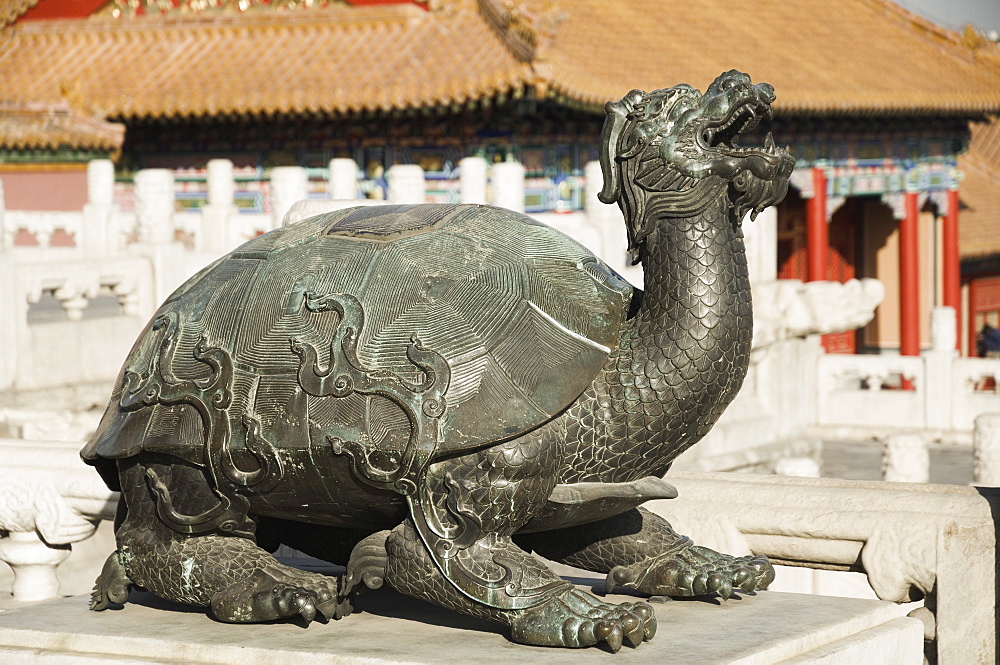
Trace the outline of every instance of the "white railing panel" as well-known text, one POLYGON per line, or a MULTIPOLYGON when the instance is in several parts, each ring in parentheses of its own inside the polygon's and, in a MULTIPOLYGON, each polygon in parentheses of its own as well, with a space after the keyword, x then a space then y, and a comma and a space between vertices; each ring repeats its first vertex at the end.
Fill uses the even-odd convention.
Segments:
POLYGON ((926 376, 923 358, 915 357, 829 354, 820 357, 818 365, 818 424, 825 426, 847 426, 925 428, 927 417, 925 408, 926 376), (913 389, 902 389, 905 383, 911 384, 913 389))

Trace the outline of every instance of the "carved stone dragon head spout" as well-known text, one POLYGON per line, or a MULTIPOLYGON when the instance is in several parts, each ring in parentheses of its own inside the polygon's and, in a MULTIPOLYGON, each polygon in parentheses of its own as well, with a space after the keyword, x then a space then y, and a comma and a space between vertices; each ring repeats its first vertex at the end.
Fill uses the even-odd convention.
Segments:
POLYGON ((783 200, 795 159, 786 151, 777 147, 769 131, 761 148, 739 147, 738 137, 754 129, 763 119, 772 117, 771 104, 775 98, 773 87, 766 83, 752 84, 749 75, 733 70, 720 75, 703 94, 687 84, 648 93, 632 89, 620 102, 607 102, 601 158, 605 183, 599 197, 605 203, 618 202, 626 216, 632 260, 639 261, 639 249, 659 218, 695 215, 727 192, 737 222, 749 211, 753 219, 765 208, 783 200))

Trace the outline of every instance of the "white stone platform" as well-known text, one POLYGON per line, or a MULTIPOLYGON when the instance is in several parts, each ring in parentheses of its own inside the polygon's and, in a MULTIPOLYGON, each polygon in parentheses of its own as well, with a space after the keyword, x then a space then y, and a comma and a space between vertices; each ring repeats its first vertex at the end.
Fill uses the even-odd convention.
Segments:
MULTIPOLYGON (((510 642, 496 624, 458 615, 383 589, 365 592, 359 603, 363 611, 327 625, 316 623, 307 628, 294 624, 236 625, 214 622, 203 611, 162 601, 147 593, 132 593, 132 601, 122 609, 96 613, 87 610, 87 596, 76 596, 0 613, 0 663, 7 665, 67 665, 79 663, 146 664, 210 663, 232 665, 270 665, 274 663, 344 664, 503 663, 507 664, 627 662, 631 665, 658 663, 740 664, 791 663, 914 665, 922 663, 923 628, 919 620, 902 617, 902 608, 886 602, 769 592, 721 600, 670 601, 654 604, 659 625, 656 637, 636 650, 626 646, 615 656, 599 648, 577 650, 528 647, 510 642)), ((611 596, 616 603, 630 598, 611 596)), ((575 580, 598 585, 596 580, 575 580)))

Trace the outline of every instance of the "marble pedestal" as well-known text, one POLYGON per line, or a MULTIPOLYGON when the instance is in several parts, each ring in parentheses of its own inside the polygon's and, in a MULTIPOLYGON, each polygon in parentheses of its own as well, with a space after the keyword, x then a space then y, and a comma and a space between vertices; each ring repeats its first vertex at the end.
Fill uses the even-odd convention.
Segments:
MULTIPOLYGON (((290 623, 255 625, 222 624, 207 617, 203 611, 162 601, 147 593, 134 592, 126 607, 98 613, 87 610, 88 597, 80 595, 0 613, 0 663, 11 665, 111 663, 115 665, 205 663, 233 665, 270 665, 274 663, 345 664, 367 665, 441 663, 578 664, 624 662, 634 665, 658 663, 741 664, 788 663, 871 663, 917 665, 922 662, 922 625, 915 619, 902 617, 902 608, 885 602, 769 592, 718 600, 668 601, 654 604, 659 626, 656 637, 636 650, 625 646, 617 656, 597 648, 579 650, 527 647, 509 642, 500 627, 485 621, 461 616, 385 589, 366 591, 359 602, 362 611, 336 622, 305 627, 290 623)), ((576 580, 586 586, 600 583, 595 580, 576 580)), ((611 596, 616 603, 628 597, 611 596)))

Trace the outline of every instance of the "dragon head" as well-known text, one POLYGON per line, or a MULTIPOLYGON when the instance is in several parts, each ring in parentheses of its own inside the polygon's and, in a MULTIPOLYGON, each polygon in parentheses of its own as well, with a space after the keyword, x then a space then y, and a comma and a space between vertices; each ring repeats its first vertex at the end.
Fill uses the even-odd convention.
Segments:
POLYGON ((746 74, 733 70, 720 75, 703 93, 685 84, 649 93, 633 89, 620 101, 605 104, 607 116, 602 134, 601 162, 605 181, 599 199, 606 203, 618 202, 625 214, 629 235, 629 249, 636 263, 639 259, 639 249, 659 218, 695 215, 725 193, 737 224, 748 211, 753 219, 765 208, 783 200, 795 159, 786 151, 777 147, 769 131, 761 148, 739 147, 738 138, 772 116, 771 105, 775 98, 773 87, 766 83, 753 84, 746 74))

